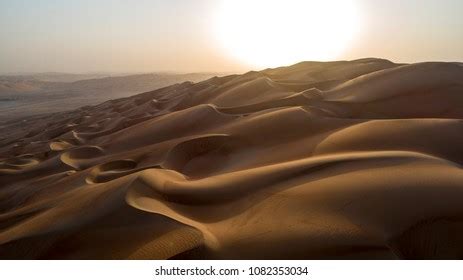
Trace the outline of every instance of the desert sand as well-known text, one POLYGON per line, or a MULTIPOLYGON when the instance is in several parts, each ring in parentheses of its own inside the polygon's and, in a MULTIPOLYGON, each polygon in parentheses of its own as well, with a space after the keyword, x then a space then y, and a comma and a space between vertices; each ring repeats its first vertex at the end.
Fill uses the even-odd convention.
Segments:
POLYGON ((436 62, 409 64, 397 64, 381 59, 361 59, 353 61, 323 62, 303 62, 292 66, 214 78, 196 83, 187 82, 140 94, 66 112, 27 118, 18 122, 8 122, 0 129, 0 259, 360 259, 458 259, 463 257, 463 70, 462 64, 436 62))
POLYGON ((98 104, 111 99, 127 97, 137 93, 153 90, 177 83, 187 81, 198 82, 217 75, 217 73, 193 73, 187 74, 163 72, 131 75, 115 74, 111 76, 100 74, 76 74, 54 73, 40 73, 28 75, 10 75, 0 76, 0 126, 5 122, 41 114, 54 113, 72 110, 85 106, 98 104))

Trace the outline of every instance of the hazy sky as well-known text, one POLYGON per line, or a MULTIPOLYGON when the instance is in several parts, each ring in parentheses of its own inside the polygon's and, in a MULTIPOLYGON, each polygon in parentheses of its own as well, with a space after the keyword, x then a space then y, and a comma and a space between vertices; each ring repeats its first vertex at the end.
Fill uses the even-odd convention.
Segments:
MULTIPOLYGON (((253 67, 236 61, 217 41, 214 27, 220 0, 24 0, 0 0, 0 72, 39 72, 48 71, 71 72, 97 72, 101 71, 122 72, 177 71, 183 72, 206 71, 244 71, 253 67)), ((361 29, 352 42, 337 59, 348 59, 364 57, 381 57, 401 62, 426 61, 430 60, 463 61, 463 0, 355 0, 361 16, 361 29)), ((337 20, 329 17, 330 22, 337 20)))

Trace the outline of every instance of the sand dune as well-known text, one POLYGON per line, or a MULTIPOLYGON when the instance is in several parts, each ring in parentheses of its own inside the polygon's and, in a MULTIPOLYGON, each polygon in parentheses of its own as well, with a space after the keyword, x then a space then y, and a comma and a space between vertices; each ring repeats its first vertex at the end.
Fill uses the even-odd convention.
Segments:
POLYGON ((6 122, 1 126, 0 149, 0 259, 164 259, 168 258, 249 259, 460 259, 463 255, 463 147, 463 65, 456 63, 423 63, 403 65, 380 59, 361 59, 353 61, 325 62, 303 62, 292 66, 215 78, 196 83, 184 83, 71 111, 28 118, 19 122, 6 122))
POLYGON ((141 92, 151 90, 186 81, 197 82, 212 77, 218 73, 194 73, 188 74, 160 73, 129 75, 89 74, 43 73, 36 74, 11 76, 0 76, 0 124, 7 120, 12 120, 27 117, 34 115, 71 110, 87 105, 94 105, 110 99, 125 97, 141 92))

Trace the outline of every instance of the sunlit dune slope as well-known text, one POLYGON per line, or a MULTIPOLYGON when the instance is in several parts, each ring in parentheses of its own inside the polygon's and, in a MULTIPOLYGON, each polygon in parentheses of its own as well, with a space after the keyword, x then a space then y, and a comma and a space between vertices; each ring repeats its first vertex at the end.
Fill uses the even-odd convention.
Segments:
POLYGON ((183 83, 126 98, 108 101, 96 106, 8 123, 1 128, 0 141, 0 257, 8 259, 110 259, 193 258, 228 259, 330 259, 463 258, 463 252, 463 65, 455 63, 424 63, 401 65, 379 59, 362 59, 353 61, 327 62, 303 62, 292 66, 209 79, 198 83, 183 83))

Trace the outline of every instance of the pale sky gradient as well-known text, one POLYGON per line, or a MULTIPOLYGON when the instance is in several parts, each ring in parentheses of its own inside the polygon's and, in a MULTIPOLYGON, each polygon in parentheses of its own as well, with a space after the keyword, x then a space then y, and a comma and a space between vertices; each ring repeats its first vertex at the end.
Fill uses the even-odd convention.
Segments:
MULTIPOLYGON (((0 0, 0 73, 25 72, 143 72, 166 71, 188 72, 211 71, 244 71, 253 68, 238 62, 217 43, 213 27, 217 13, 219 0, 32 0, 0 0)), ((336 59, 351 59, 363 57, 380 57, 399 62, 434 61, 463 61, 463 0, 355 0, 358 4, 362 19, 362 29, 351 45, 336 59)))

